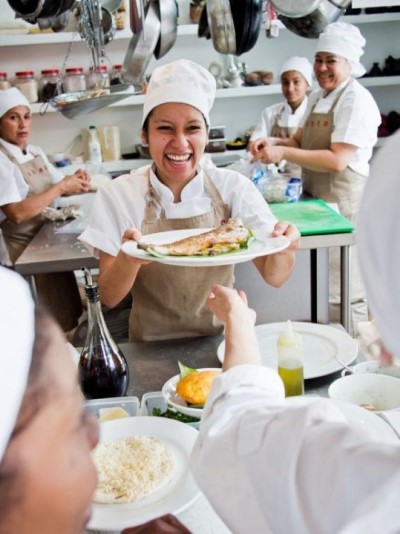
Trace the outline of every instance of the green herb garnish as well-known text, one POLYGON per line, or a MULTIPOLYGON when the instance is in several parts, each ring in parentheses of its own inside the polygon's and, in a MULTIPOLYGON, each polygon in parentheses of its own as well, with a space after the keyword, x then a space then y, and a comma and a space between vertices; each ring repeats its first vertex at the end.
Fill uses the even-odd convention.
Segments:
POLYGON ((198 371, 197 369, 191 368, 186 366, 179 361, 178 360, 178 364, 181 378, 184 378, 190 374, 198 371))
POLYGON ((153 416, 157 416, 164 417, 171 419, 177 420, 184 423, 198 422, 200 421, 199 419, 173 410, 169 408, 166 411, 162 412, 162 410, 158 408, 153 408, 152 413, 153 416))

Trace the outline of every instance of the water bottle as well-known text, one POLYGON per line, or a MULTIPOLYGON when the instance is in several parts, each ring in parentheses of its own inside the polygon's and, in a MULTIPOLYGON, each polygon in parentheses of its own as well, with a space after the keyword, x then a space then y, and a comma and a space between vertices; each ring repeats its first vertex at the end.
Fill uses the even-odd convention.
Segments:
POLYGON ((85 292, 87 301, 88 319, 88 328, 85 343, 80 356, 78 368, 78 375, 82 391, 86 399, 90 399, 125 396, 129 382, 129 369, 123 354, 112 338, 105 322, 101 308, 99 288, 93 281, 89 270, 84 268, 85 278, 85 292))
POLYGON ((278 357, 278 372, 284 384, 286 397, 304 394, 303 350, 302 336, 294 331, 291 321, 287 321, 285 331, 280 334, 277 341, 278 357))
POLYGON ((102 164, 102 155, 101 146, 96 127, 94 125, 89 127, 88 150, 88 159, 91 163, 98 164, 102 164))

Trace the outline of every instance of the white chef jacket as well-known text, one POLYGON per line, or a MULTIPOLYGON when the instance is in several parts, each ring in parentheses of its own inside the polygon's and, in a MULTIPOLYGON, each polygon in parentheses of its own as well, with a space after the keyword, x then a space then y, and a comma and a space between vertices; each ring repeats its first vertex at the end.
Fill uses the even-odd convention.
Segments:
MULTIPOLYGON (((15 202, 19 202, 27 197, 29 186, 25 180, 20 170, 4 153, 0 151, 0 223, 7 217, 1 209, 3 205, 15 202)), ((26 154, 23 154, 20 148, 0 138, 0 142, 13 156, 20 164, 25 163, 31 160, 36 156, 40 155, 49 170, 55 184, 64 178, 64 174, 53 166, 49 161, 46 155, 40 147, 31 145, 26 145, 26 154)))
MULTIPOLYGON (((331 143, 347 143, 357 147, 357 151, 349 164, 350 168, 364 176, 369 176, 369 161, 372 155, 372 150, 377 140, 377 132, 381 119, 380 111, 370 92, 355 79, 340 98, 334 109, 334 127, 331 139, 331 143)), ((338 94, 349 80, 345 80, 333 91, 325 96, 325 92, 321 89, 317 89, 309 96, 307 109, 299 127, 303 127, 313 106, 317 102, 313 112, 322 113, 327 113, 336 99, 338 94)))
MULTIPOLYGON (((140 230, 144 216, 148 185, 149 165, 115 179, 98 190, 89 219, 89 224, 79 238, 93 255, 98 256, 99 249, 115 257, 121 246, 122 234, 129 228, 134 227, 140 230)), ((207 174, 216 186, 224 202, 231 207, 231 218, 240 217, 245 225, 269 235, 277 221, 260 192, 248 178, 233 170, 207 167, 207 174)), ((180 203, 174 203, 174 197, 170 189, 160 182, 152 170, 150 172, 151 183, 160 197, 167 218, 183 218, 204 214, 212 209, 212 201, 204 187, 203 172, 199 166, 199 172, 182 190, 180 203)), ((161 212, 160 206, 156 206, 159 216, 161 212)))
POLYGON ((256 127, 251 136, 251 141, 261 138, 271 136, 273 127, 276 121, 277 116, 280 115, 278 126, 295 128, 299 126, 307 109, 308 98, 305 96, 300 106, 293 112, 289 104, 285 101, 273 105, 266 108, 262 111, 261 117, 256 127))
POLYGON ((375 442, 361 430, 350 426, 344 416, 329 399, 321 399, 302 406, 285 405, 283 382, 274 369, 252 365, 241 365, 230 369, 215 379, 203 413, 200 432, 192 454, 191 465, 196 481, 216 511, 235 534, 367 534, 399 533, 400 529, 399 491, 400 487, 400 446, 375 442))

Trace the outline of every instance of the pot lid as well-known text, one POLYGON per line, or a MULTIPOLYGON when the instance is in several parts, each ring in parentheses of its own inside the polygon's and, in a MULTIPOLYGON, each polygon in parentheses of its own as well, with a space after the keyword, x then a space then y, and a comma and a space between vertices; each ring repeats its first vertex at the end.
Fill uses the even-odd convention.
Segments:
POLYGON ((279 13, 288 17, 295 18, 302 17, 307 15, 314 11, 319 5, 321 0, 270 0, 270 3, 275 10, 279 12, 279 13))

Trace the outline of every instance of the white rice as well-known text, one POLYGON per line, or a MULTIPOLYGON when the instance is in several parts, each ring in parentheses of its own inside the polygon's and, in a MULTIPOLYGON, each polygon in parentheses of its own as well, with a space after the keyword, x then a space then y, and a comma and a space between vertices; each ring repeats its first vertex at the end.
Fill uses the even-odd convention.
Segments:
POLYGON ((154 437, 146 436, 139 436, 134 438, 127 438, 99 444, 94 451, 93 455, 98 474, 98 483, 93 500, 100 503, 120 503, 136 501, 153 492, 162 486, 169 480, 175 464, 173 452, 167 444, 154 437))

